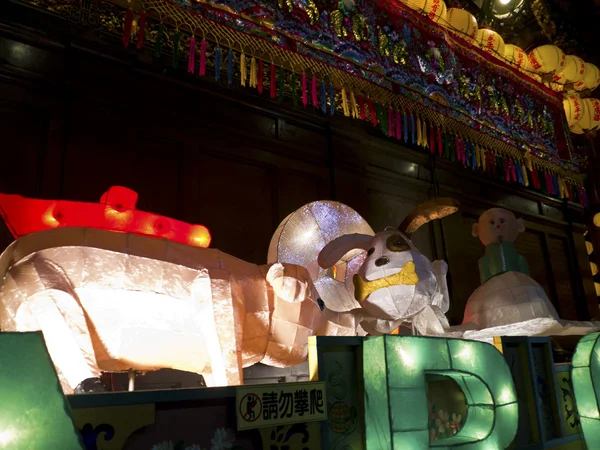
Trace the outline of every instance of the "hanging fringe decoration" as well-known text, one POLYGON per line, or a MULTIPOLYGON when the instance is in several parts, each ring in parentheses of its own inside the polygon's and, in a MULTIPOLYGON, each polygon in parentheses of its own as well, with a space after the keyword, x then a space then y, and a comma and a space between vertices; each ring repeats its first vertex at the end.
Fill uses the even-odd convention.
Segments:
POLYGON ((406 112, 403 112, 403 122, 404 136, 403 136, 405 144, 406 143, 408 143, 408 118, 406 112))
POLYGON ((396 125, 395 130, 396 134, 396 138, 399 142, 402 138, 402 131, 401 122, 402 120, 400 111, 396 111, 395 115, 396 121, 396 125))
POLYGON ((215 50, 215 80, 218 81, 220 80, 221 70, 221 51, 220 47, 217 46, 215 50))
POLYGON ((332 83, 330 83, 329 88, 330 110, 330 115, 334 116, 335 112, 335 89, 332 83))
POLYGON ((352 113, 352 117, 355 119, 359 119, 359 112, 357 103, 355 95, 353 91, 351 91, 350 96, 350 100, 352 113))
POLYGON ((422 147, 422 128, 421 124, 420 117, 417 116, 416 124, 417 130, 417 146, 422 147))
POLYGON ((304 107, 306 108, 308 104, 307 80, 306 74, 302 72, 301 81, 302 101, 304 107))
POLYGON ((257 62, 254 56, 251 58, 250 71, 250 81, 249 83, 251 88, 257 88, 258 83, 257 70, 257 62))
POLYGON ((374 103, 371 99, 367 99, 367 104, 369 109, 371 120, 373 126, 377 126, 378 121, 377 120, 377 114, 374 103))
POLYGON ((228 84, 230 87, 233 83, 233 53, 231 49, 229 49, 228 52, 227 62, 228 84))
POLYGON ((411 113, 411 144, 413 144, 413 145, 417 144, 416 137, 415 121, 414 114, 411 113))
POLYGON ((312 101, 313 107, 318 108, 319 106, 317 95, 317 81, 315 77, 313 77, 312 80, 311 92, 312 96, 312 101))
POLYGON ((263 94, 264 80, 263 66, 263 62, 262 60, 258 60, 258 64, 257 83, 257 89, 259 94, 263 94))
POLYGON ((327 110, 326 88, 325 82, 321 82, 320 86, 321 100, 321 110, 323 114, 326 114, 327 110))
POLYGON ((526 169, 525 165, 523 165, 521 166, 523 181, 524 179, 524 184, 525 186, 529 186, 529 181, 527 173, 527 169, 526 169))
POLYGON ((276 76, 275 67, 274 63, 271 63, 270 68, 270 75, 269 79, 270 87, 270 98, 274 98, 277 97, 276 86, 276 76))
POLYGON ((388 121, 388 135, 389 137, 393 137, 395 136, 394 127, 394 116, 393 111, 391 107, 390 106, 387 110, 387 114, 388 118, 387 123, 388 121))
POLYGON ((342 102, 343 111, 345 116, 348 117, 350 116, 350 109, 349 107, 345 88, 342 88, 341 92, 342 102))
POLYGON ((279 102, 282 102, 284 98, 285 90, 285 71, 283 67, 280 67, 279 72, 279 87, 278 92, 279 102))
POLYGON ((174 69, 178 69, 179 57, 179 50, 180 36, 180 32, 177 28, 174 32, 173 37, 173 49, 172 66, 174 69))
POLYGON ((435 154, 435 143, 434 132, 435 134, 434 128, 431 124, 430 127, 429 134, 430 132, 429 139, 429 146, 430 152, 431 154, 435 154))
POLYGON ((155 42, 155 57, 158 58, 161 56, 163 43, 164 41, 164 24, 160 23, 158 28, 156 41, 155 42))
POLYGON ((443 145, 441 129, 439 127, 437 130, 437 138, 438 152, 438 156, 441 157, 442 157, 443 151, 443 145))
POLYGON ((196 43, 195 36, 192 35, 190 39, 189 47, 188 66, 188 70, 187 68, 188 73, 190 73, 194 74, 195 72, 195 63, 196 43))
POLYGON ((364 99, 362 96, 359 96, 358 102, 359 100, 360 117, 362 121, 366 121, 366 107, 364 99))
POLYGON ((137 49, 141 49, 144 43, 145 36, 146 18, 146 14, 145 12, 141 12, 139 16, 138 24, 137 39, 136 45, 137 49))
POLYGON ((201 42, 200 51, 200 59, 199 72, 199 76, 205 76, 206 74, 206 58, 207 44, 205 39, 204 38, 201 42))
POLYGON ((241 86, 244 87, 246 86, 247 72, 247 68, 245 52, 244 54, 243 50, 240 56, 240 70, 241 86))
POLYGON ((132 9, 128 9, 125 16, 123 29, 122 40, 124 46, 126 49, 129 45, 131 37, 133 19, 134 15, 132 9))

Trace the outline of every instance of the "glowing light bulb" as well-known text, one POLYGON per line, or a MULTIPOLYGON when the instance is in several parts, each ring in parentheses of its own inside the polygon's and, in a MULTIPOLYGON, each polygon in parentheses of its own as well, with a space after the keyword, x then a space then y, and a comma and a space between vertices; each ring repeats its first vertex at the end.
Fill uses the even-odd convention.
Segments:
POLYGON ((499 0, 499 2, 503 5, 507 5, 513 0, 499 0))
POLYGON ((15 437, 15 433, 12 431, 7 429, 7 430, 0 431, 0 448, 4 448, 6 446, 12 441, 13 441, 15 437))

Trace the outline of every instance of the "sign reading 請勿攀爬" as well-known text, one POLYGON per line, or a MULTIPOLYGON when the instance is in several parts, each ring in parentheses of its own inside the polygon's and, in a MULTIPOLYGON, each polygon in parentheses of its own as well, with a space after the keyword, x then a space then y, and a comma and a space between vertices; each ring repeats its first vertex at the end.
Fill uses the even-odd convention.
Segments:
POLYGON ((325 382, 311 382, 309 383, 292 383, 250 386, 242 386, 236 389, 236 402, 238 430, 252 429, 287 424, 327 420, 325 382))

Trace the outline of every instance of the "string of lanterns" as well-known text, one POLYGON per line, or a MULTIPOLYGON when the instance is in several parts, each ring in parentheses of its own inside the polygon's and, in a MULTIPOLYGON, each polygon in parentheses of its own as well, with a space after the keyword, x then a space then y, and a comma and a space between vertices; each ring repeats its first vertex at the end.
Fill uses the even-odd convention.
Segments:
POLYGON ((593 64, 587 63, 577 56, 565 54, 559 47, 552 45, 544 45, 536 48, 529 53, 514 44, 505 44, 501 35, 489 28, 479 28, 475 17, 467 11, 459 8, 447 9, 443 0, 400 0, 407 6, 426 15, 435 22, 474 45, 482 49, 497 58, 506 62, 547 87, 564 95, 563 105, 570 130, 574 133, 581 134, 593 130, 600 129, 600 101, 593 98, 581 98, 580 93, 587 90, 591 91, 600 85, 600 69, 593 64))

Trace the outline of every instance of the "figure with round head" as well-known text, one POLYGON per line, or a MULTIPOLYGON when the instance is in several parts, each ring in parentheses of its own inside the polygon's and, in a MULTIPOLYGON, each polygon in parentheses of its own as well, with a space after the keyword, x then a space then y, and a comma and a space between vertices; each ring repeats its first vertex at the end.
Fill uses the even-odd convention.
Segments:
POLYGON ((525 231, 523 219, 518 219, 511 211, 501 208, 492 208, 482 214, 472 228, 472 235, 479 238, 481 242, 485 247, 485 256, 479 260, 479 266, 481 285, 494 276, 510 271, 529 275, 529 268, 526 259, 517 253, 515 244, 518 234, 525 231))

